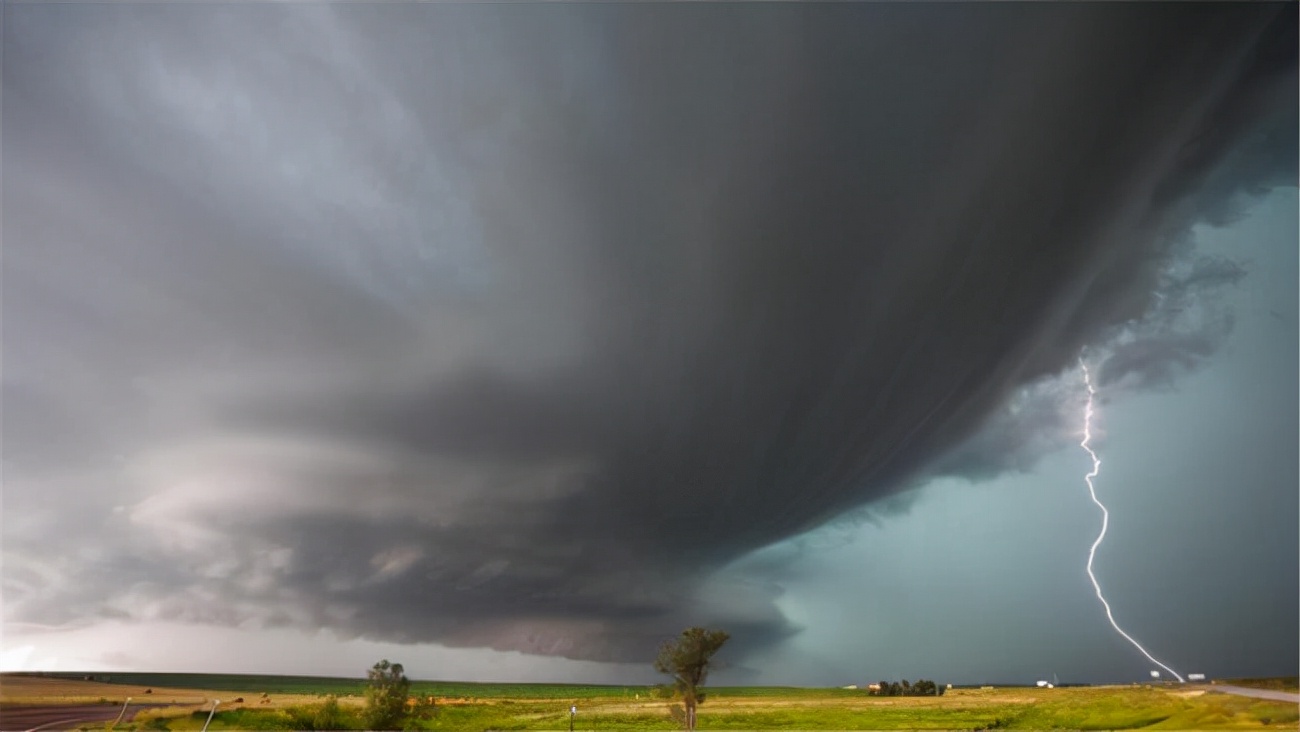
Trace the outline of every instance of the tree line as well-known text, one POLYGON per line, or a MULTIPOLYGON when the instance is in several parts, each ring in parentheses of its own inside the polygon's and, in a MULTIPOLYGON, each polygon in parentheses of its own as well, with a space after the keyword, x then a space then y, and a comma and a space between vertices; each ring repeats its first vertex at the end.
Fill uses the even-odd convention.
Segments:
POLYGON ((870 694, 878 696, 937 696, 943 694, 943 688, 938 686, 934 681, 925 679, 918 679, 914 684, 904 679, 899 682, 880 681, 870 688, 870 694))

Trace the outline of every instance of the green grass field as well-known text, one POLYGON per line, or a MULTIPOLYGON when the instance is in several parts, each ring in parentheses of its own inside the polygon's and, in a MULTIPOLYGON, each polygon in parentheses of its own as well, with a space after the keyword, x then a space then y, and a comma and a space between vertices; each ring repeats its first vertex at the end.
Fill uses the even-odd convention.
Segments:
MULTIPOLYGON (((120 684, 215 690, 247 691, 252 690, 274 694, 340 695, 363 695, 368 682, 363 678, 182 673, 127 673, 48 673, 43 675, 54 678, 80 679, 90 674, 94 680, 120 684)), ((412 681, 412 694, 418 696, 494 699, 501 698, 556 699, 606 697, 645 695, 653 692, 654 687, 561 684, 485 683, 429 681, 412 681)))
MULTIPOLYGON (((708 700, 699 710, 700 730, 971 730, 1000 729, 1077 730, 1227 730, 1296 729, 1300 719, 1297 704, 1252 699, 1175 686, 1134 686, 1109 687, 958 689, 939 697, 872 697, 859 690, 764 687, 720 687, 708 689, 708 700)), ((410 729, 447 730, 568 730, 570 704, 577 704, 576 730, 676 730, 668 710, 673 700, 661 697, 655 687, 536 684, 487 684, 414 681, 413 694, 439 697, 433 714, 411 722, 410 729)), ((112 683, 207 690, 257 691, 279 696, 271 705, 219 709, 209 730, 277 730, 312 729, 322 694, 344 695, 338 727, 361 728, 363 679, 193 674, 113 674, 106 675, 112 683)), ((207 710, 188 707, 142 712, 134 722, 118 725, 117 730, 199 730, 207 718, 207 710)))

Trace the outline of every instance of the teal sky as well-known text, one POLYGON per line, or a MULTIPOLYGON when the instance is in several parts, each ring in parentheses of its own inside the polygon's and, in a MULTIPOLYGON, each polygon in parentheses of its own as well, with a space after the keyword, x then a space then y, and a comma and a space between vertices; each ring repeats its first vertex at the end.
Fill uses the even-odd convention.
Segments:
MULTIPOLYGON (((1175 671, 1223 677, 1290 673, 1297 640, 1296 464, 1297 342, 1296 338, 1297 204, 1295 189, 1279 189, 1251 205, 1247 217, 1225 228, 1197 230, 1197 247, 1248 261, 1248 273, 1224 298, 1236 315, 1236 327, 1223 346, 1203 367, 1159 391, 1105 397, 1099 411, 1101 472, 1096 482, 1099 497, 1111 511, 1110 527, 1094 566, 1120 625, 1175 671)), ((925 487, 907 512, 880 522, 830 530, 822 543, 812 538, 789 571, 783 607, 807 629, 800 637, 800 668, 822 680, 927 676, 939 667, 964 680, 1026 681, 1057 674, 1062 680, 1137 681, 1153 666, 1110 629, 1084 571, 1087 549, 1099 530, 1100 515, 1086 493, 1087 455, 1075 446, 1048 455, 1029 472, 977 484, 943 479, 925 487), (844 652, 848 637, 862 654, 844 652)), ((1061 377, 1082 390, 1077 371, 1061 377)))

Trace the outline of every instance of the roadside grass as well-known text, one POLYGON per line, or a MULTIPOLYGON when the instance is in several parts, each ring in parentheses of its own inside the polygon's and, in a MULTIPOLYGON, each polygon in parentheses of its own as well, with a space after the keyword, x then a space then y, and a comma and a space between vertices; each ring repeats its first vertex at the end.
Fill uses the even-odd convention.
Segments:
POLYGON ((1184 709, 1162 722, 1153 726, 1154 729, 1249 729, 1262 727, 1296 729, 1300 718, 1300 707, 1293 703, 1254 699, 1224 694, 1206 694, 1192 700, 1199 703, 1187 704, 1184 709))
POLYGON ((1134 688, 1112 687, 1071 690, 1071 694, 1045 698, 1041 701, 1021 708, 991 726, 1012 729, 1059 729, 1082 730, 1148 729, 1170 730, 1294 728, 1298 718, 1297 707, 1292 704, 1219 694, 1181 695, 1162 688, 1134 688))
MULTIPOLYGON (((235 709, 219 712, 213 716, 209 730, 298 730, 287 710, 267 709, 235 709)), ((187 715, 168 719, 165 729, 174 730, 197 730, 202 729, 209 715, 207 711, 197 710, 187 715)), ((159 727, 146 728, 144 729, 158 729, 159 727)))
POLYGON ((1043 700, 1025 707, 1001 721, 998 727, 1024 729, 1066 729, 1089 730, 1140 729, 1165 721, 1181 711, 1188 702, 1159 688, 1131 687, 1071 690, 1069 695, 1044 695, 1043 700))
MULTIPOLYGON (((530 729, 529 724, 539 714, 550 712, 548 716, 558 718, 553 705, 541 705, 539 709, 529 705, 514 705, 506 707, 490 704, 467 704, 461 705, 440 707, 431 719, 421 721, 415 726, 419 729, 432 730, 519 730, 530 729)), ((553 727, 562 728, 557 721, 553 727)))
MULTIPOLYGON (((242 708, 220 711, 213 715, 209 730, 265 730, 364 729, 360 708, 341 708, 329 725, 319 726, 319 714, 321 705, 296 705, 277 708, 242 708)), ((186 711, 141 712, 132 722, 115 726, 117 730, 201 730, 209 716, 209 710, 190 710, 186 711)))

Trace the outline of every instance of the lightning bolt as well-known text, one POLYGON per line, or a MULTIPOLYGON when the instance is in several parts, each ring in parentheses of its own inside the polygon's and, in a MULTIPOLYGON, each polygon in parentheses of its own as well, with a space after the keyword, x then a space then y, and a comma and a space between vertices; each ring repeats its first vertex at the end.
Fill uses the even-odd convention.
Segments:
POLYGON ((1100 509, 1102 513, 1101 529, 1089 551, 1086 569, 1099 600, 1104 608, 1108 620, 1116 632, 1124 638, 1142 653, 1145 657, 1177 678, 1179 682, 1185 682, 1184 678, 1171 668, 1154 657, 1135 639, 1122 629, 1115 620, 1110 606, 1103 594, 1101 587, 1093 570, 1093 564, 1096 551, 1103 541, 1107 531, 1109 514, 1108 510, 1097 497, 1093 480, 1099 473, 1101 462, 1097 455, 1090 447, 1091 433, 1091 423, 1094 412, 1094 399, 1096 392, 1091 380, 1090 373, 1084 361, 1080 357, 1079 362, 1088 392, 1088 397, 1084 418, 1084 437, 1080 445, 1089 455, 1092 461, 1092 469, 1085 476, 1091 499, 1100 509))

